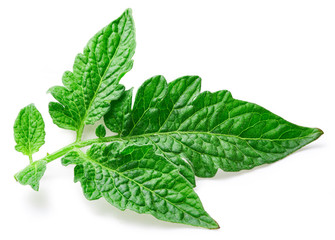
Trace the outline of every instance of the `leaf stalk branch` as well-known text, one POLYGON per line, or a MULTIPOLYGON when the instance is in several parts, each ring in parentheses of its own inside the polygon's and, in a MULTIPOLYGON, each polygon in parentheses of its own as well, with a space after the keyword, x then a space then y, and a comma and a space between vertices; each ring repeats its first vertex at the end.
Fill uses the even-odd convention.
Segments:
POLYGON ((85 147, 91 145, 95 143, 99 143, 110 142, 120 137, 116 136, 112 136, 100 138, 91 139, 83 141, 77 141, 70 144, 50 154, 49 154, 43 158, 39 159, 47 161, 47 163, 51 162, 54 160, 58 159, 58 158, 63 156, 67 153, 76 148, 80 148, 85 147))

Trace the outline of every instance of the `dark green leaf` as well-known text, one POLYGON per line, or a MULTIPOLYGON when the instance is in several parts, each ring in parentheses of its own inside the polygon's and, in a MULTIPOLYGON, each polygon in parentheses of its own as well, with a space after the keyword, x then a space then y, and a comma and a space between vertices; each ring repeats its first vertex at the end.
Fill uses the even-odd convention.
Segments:
POLYGON ((116 144, 112 144, 108 146, 101 144, 91 146, 86 155, 79 150, 71 152, 62 159, 63 165, 75 164, 75 181, 80 181, 86 198, 90 200, 97 199, 103 197, 111 204, 122 210, 129 209, 141 213, 147 213, 152 215, 161 220, 198 226, 208 228, 219 228, 218 224, 205 212, 199 198, 193 190, 191 185, 181 176, 175 166, 162 157, 155 154, 151 146, 138 146, 132 145, 125 148, 116 144))
POLYGON ((105 137, 106 133, 106 131, 105 127, 101 124, 96 128, 95 132, 96 134, 96 136, 100 138, 105 137))
POLYGON ((49 91, 59 103, 53 102, 49 103, 49 111, 54 123, 62 128, 78 131, 86 124, 93 124, 101 118, 110 108, 110 102, 119 98, 122 94, 124 90, 123 86, 118 84, 121 77, 131 69, 133 64, 132 57, 135 50, 135 30, 130 8, 117 19, 104 28, 93 37, 88 43, 84 50, 83 54, 77 54, 73 68, 73 72, 68 71, 63 74, 63 82, 64 86, 58 86, 52 87, 49 91))
POLYGON ((111 131, 116 133, 123 134, 123 130, 128 128, 128 127, 131 123, 130 113, 131 109, 132 99, 132 89, 124 92, 124 93, 120 99, 111 102, 111 107, 109 113, 108 111, 104 118, 105 122, 105 123, 109 128, 111 131))
MULTIPOLYGON (((123 125, 123 129, 119 130, 123 135, 115 141, 122 141, 129 145, 134 143, 143 145, 150 144, 155 146, 156 152, 180 168, 180 173, 192 183, 192 169, 194 170, 196 175, 202 177, 213 177, 219 168, 228 171, 238 171, 244 169, 250 169, 261 164, 270 163, 281 159, 318 138, 322 133, 321 129, 303 127, 291 123, 263 108, 255 104, 234 99, 228 91, 224 90, 212 93, 208 92, 200 93, 200 77, 186 76, 167 84, 165 79, 161 76, 157 76, 146 81, 140 88, 136 96, 133 109, 123 115, 129 114, 132 120, 131 124, 123 125), (186 162, 191 164, 191 169, 186 162)), ((105 116, 106 127, 111 128, 109 116, 114 115, 110 113, 105 116)))

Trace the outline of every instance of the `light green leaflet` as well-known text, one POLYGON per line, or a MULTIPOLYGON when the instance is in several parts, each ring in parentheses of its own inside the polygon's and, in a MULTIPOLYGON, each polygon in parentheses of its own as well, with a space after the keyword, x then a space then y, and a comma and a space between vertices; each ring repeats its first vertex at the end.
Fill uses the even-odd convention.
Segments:
POLYGON ((47 162, 43 160, 33 162, 24 169, 15 175, 15 179, 23 185, 29 185, 36 191, 40 190, 39 189, 39 182, 43 175, 46 169, 46 166, 47 162))
POLYGON ((49 105, 49 112, 55 124, 62 128, 73 130, 78 132, 78 139, 80 139, 83 127, 87 124, 93 124, 101 118, 108 110, 110 106, 110 101, 118 99, 123 92, 124 87, 118 84, 122 76, 132 68, 133 62, 131 59, 135 50, 135 30, 131 14, 131 10, 127 10, 117 19, 97 33, 88 43, 84 50, 83 54, 77 54, 73 68, 73 72, 68 71, 64 73, 63 78, 64 87, 56 86, 48 90, 59 103, 51 102, 49 105))
POLYGON ((277 161, 316 139, 322 134, 321 130, 314 128, 308 128, 295 125, 285 120, 256 104, 234 99, 229 92, 224 90, 213 93, 207 92, 200 93, 201 78, 194 76, 185 76, 167 84, 163 76, 157 76, 145 81, 137 93, 132 111, 131 108, 131 93, 126 93, 120 101, 112 102, 113 107, 105 116, 105 123, 110 130, 121 134, 119 141, 144 145, 151 144, 155 146, 156 152, 164 157, 170 162, 178 166, 181 174, 193 184, 195 183, 193 173, 200 177, 211 177, 215 175, 218 168, 228 171, 238 171, 244 169, 249 169, 262 164, 277 161), (115 126, 123 126, 121 129, 115 126))
POLYGON ((41 146, 45 143, 44 139, 45 139, 44 121, 41 115, 34 105, 30 104, 21 110, 14 124, 14 137, 17 144, 15 147, 16 150, 28 156, 32 162, 32 154, 38 151, 41 146))
POLYGON ((151 146, 136 146, 130 145, 125 148, 112 144, 106 147, 103 143, 92 146, 85 154, 78 150, 68 153, 62 160, 63 165, 75 164, 75 181, 80 181, 83 188, 84 194, 88 200, 94 200, 103 197, 111 204, 122 210, 130 209, 139 213, 148 213, 159 219, 172 222, 182 223, 209 228, 219 228, 218 224, 207 214, 203 208, 199 198, 185 179, 180 176, 177 169, 162 157, 155 154, 151 146))
POLYGON ((74 164, 74 182, 80 182, 85 196, 89 201, 103 198, 112 205, 122 210, 129 209, 139 213, 150 214, 161 220, 212 229, 220 228, 204 209, 200 199, 194 191, 196 177, 213 177, 219 169, 226 171, 238 171, 277 161, 320 137, 323 133, 320 129, 303 127, 289 122, 256 104, 234 99, 228 90, 213 92, 200 92, 201 79, 196 76, 185 76, 168 83, 163 76, 155 76, 144 82, 137 92, 132 106, 132 89, 125 91, 119 81, 132 67, 132 59, 135 49, 135 30, 130 8, 117 19, 101 30, 89 41, 82 54, 77 55, 72 72, 68 71, 63 74, 63 86, 51 87, 49 91, 57 101, 49 103, 49 112, 54 123, 62 128, 76 131, 77 135, 74 142, 34 162, 32 156, 44 143, 45 134, 42 116, 32 104, 21 110, 14 124, 15 149, 29 156, 30 164, 15 175, 15 180, 24 185, 29 185, 38 192, 40 180, 46 169, 47 164, 61 157, 63 165, 74 164), (102 117, 105 124, 100 124, 95 131, 97 138, 81 140, 85 125, 97 123, 102 117), (118 135, 106 136, 106 127, 118 135), (85 153, 79 149, 91 146, 85 153))

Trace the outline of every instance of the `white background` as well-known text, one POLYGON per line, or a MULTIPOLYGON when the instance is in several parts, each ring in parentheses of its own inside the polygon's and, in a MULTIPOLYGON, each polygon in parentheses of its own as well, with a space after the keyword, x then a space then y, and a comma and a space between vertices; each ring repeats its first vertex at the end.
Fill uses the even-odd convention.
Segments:
MULTIPOLYGON (((189 1, 182 0, 176 1, 124 1, 14 1, 0 2, 0 38, 1 156, 0 179, 1 188, 0 209, 1 226, 0 239, 208 239, 243 240, 247 239, 268 240, 314 239, 335 240, 335 163, 334 155, 335 123, 334 119, 335 39, 335 1, 303 0, 189 1), (137 48, 134 58, 134 69, 121 80, 129 88, 134 86, 136 90, 143 81, 154 75, 162 74, 170 81, 184 75, 199 75, 203 78, 202 89, 214 91, 224 89, 230 90, 235 98, 257 103, 288 120, 300 125, 321 128, 325 133, 319 140, 274 164, 236 173, 225 173, 220 170, 213 179, 198 179, 196 189, 206 210, 222 227, 218 230, 209 230, 159 221, 149 215, 141 215, 128 211, 123 212, 109 205, 102 199, 90 202, 84 198, 79 184, 73 184, 73 167, 63 167, 58 160, 48 165, 38 193, 15 182, 13 175, 28 164, 28 158, 15 151, 12 127, 19 110, 29 103, 34 103, 43 115, 46 125, 46 143, 33 158, 37 159, 73 141, 75 136, 71 131, 63 130, 52 124, 47 107, 52 97, 45 93, 49 87, 60 84, 64 70, 71 70, 75 55, 81 52, 87 41, 99 30, 120 15, 128 7, 132 8, 137 32, 137 48)), ((92 126, 84 137, 89 138, 93 130, 92 126)))

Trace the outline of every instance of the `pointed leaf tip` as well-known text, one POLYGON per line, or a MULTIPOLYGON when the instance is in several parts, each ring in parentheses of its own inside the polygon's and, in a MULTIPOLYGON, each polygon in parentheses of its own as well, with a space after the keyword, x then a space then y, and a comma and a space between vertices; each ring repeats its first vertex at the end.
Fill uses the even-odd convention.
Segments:
POLYGON ((319 128, 315 128, 319 131, 320 135, 320 136, 324 134, 324 131, 319 128))

